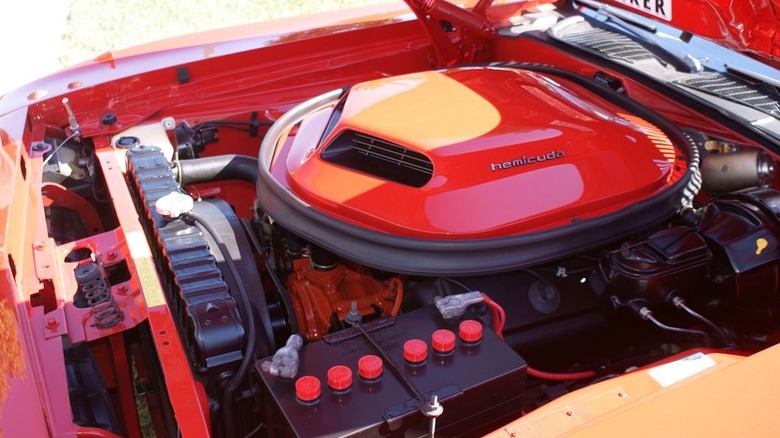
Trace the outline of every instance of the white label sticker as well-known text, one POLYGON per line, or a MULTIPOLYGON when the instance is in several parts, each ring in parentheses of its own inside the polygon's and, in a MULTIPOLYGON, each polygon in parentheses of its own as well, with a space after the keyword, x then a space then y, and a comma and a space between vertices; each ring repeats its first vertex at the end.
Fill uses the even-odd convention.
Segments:
POLYGON ((633 9, 649 14, 667 21, 671 21, 672 17, 672 0, 615 0, 618 2, 628 6, 633 9))
POLYGON ((667 387, 671 385, 701 372, 716 365, 715 361, 703 353, 699 352, 676 361, 672 362, 650 369, 647 373, 663 387, 667 387))

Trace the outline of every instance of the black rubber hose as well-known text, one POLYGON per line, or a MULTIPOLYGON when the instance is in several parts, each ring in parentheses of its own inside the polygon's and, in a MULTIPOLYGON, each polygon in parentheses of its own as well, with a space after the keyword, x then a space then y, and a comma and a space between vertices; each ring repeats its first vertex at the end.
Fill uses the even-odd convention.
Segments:
POLYGON ((244 287, 237 269, 226 246, 222 241, 219 235, 210 224, 206 218, 201 217, 194 209, 186 215, 191 220, 203 227, 213 238, 222 254, 229 269, 229 275, 233 276, 241 299, 240 313, 246 324, 248 337, 244 354, 239 368, 223 389, 222 400, 223 418, 226 437, 236 437, 234 418, 233 394, 247 374, 254 361, 254 354, 257 336, 254 317, 248 292, 244 287))
POLYGON ((178 172, 178 179, 182 185, 196 184, 216 181, 233 180, 240 180, 248 182, 252 184, 256 184, 258 172, 258 167, 257 158, 252 156, 232 154, 209 157, 184 160, 177 162, 177 168, 174 170, 178 172))

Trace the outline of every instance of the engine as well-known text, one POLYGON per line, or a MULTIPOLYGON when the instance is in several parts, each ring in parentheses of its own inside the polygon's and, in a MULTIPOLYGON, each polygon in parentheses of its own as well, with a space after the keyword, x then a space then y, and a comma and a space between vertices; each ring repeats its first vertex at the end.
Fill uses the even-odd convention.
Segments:
MULTIPOLYGON (((251 429, 259 421, 290 434, 383 435, 425 433, 436 418, 445 433, 483 433, 558 395, 695 346, 731 348, 759 338, 777 324, 780 193, 769 187, 774 177, 774 161, 766 154, 693 129, 681 128, 624 95, 568 71, 539 65, 498 64, 423 72, 365 82, 318 96, 286 112, 266 133, 257 157, 223 156, 171 160, 171 155, 142 138, 127 142, 128 177, 159 258, 166 261, 163 278, 192 359, 228 435, 251 429), (205 196, 193 203, 193 185, 235 179, 256 183, 256 200, 251 217, 240 217, 225 200, 205 196), (481 405, 492 406, 492 422, 479 417, 481 405)), ((176 135, 179 157, 196 156, 215 135, 181 125, 176 135)))
POLYGON ((303 117, 281 119, 265 139, 260 152, 258 198, 261 209, 291 232, 347 258, 384 271, 424 275, 486 274, 531 266, 592 248, 666 220, 690 202, 699 185, 697 152, 679 130, 655 115, 613 92, 609 100, 578 76, 556 71, 562 78, 542 74, 545 68, 521 69, 508 66, 458 69, 415 74, 356 85, 343 94, 320 97, 290 113, 303 117), (300 120, 297 133, 282 144, 278 141, 300 120))

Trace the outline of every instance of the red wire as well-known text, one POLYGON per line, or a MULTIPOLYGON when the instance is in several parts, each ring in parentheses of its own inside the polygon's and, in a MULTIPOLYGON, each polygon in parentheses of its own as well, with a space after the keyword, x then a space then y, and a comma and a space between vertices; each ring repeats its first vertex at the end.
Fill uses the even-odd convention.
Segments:
MULTIPOLYGON (((533 377, 548 380, 559 381, 587 379, 597 377, 596 373, 592 371, 587 371, 568 373, 554 373, 537 370, 529 366, 526 372, 533 377)), ((506 323, 506 316, 502 307, 485 294, 483 294, 483 300, 490 310, 494 330, 500 339, 504 339, 503 334, 503 329, 506 323)))
POLYGON ((529 366, 526 369, 528 374, 534 377, 546 380, 564 381, 569 380, 577 380, 593 378, 598 375, 592 371, 587 371, 568 373, 554 373, 537 370, 529 366))
POLYGON ((401 305, 403 298, 403 291, 404 293, 403 283, 401 279, 397 277, 391 278, 391 286, 395 285, 396 295, 394 304, 389 314, 394 317, 398 315, 401 305))
POLYGON ((494 330, 496 334, 500 339, 504 339, 503 333, 503 329, 506 323, 506 316, 504 311, 502 307, 488 296, 483 293, 483 299, 485 303, 489 308, 491 312, 491 317, 493 325, 494 330))

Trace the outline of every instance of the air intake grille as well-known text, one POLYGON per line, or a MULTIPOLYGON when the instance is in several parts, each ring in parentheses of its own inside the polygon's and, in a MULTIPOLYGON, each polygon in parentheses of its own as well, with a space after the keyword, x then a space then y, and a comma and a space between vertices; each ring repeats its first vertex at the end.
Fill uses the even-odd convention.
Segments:
POLYGON ((780 117, 780 101, 777 100, 746 84, 717 73, 709 73, 688 79, 676 81, 678 84, 717 96, 723 98, 737 102, 776 117, 780 117))
POLYGON ((640 61, 655 58, 653 54, 636 42, 620 34, 601 29, 588 29, 590 30, 559 35, 560 38, 567 42, 572 44, 589 48, 606 56, 630 62, 640 61))
POLYGON ((398 183, 415 187, 422 187, 431 179, 433 172, 433 163, 425 156, 417 152, 388 141, 354 131, 345 131, 336 138, 321 154, 322 159, 328 162, 374 176, 398 183))

